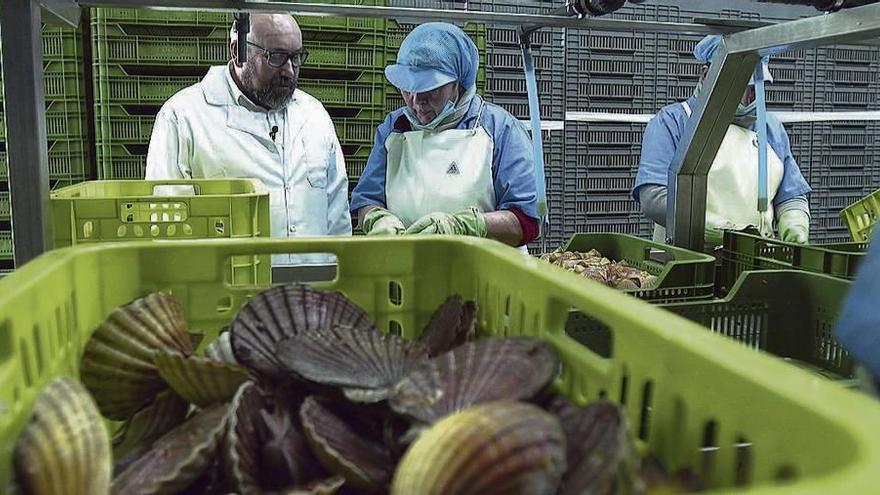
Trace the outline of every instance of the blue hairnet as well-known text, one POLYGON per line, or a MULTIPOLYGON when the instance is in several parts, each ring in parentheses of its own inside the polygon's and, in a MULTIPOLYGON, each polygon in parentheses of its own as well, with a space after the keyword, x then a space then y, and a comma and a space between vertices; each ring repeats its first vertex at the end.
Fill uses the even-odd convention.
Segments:
POLYGON ((422 92, 431 90, 451 82, 456 81, 468 90, 475 85, 479 63, 479 53, 476 46, 466 33, 453 24, 437 22, 423 24, 415 28, 403 41, 399 50, 396 64, 386 67, 385 74, 389 81, 401 90, 416 92, 422 92))
MULTIPOLYGON (((710 35, 703 38, 695 47, 693 53, 696 60, 704 64, 710 64, 715 53, 723 38, 719 35, 710 35)), ((765 81, 772 83, 773 79, 769 69, 769 56, 766 55, 761 58, 761 63, 763 67, 764 77, 765 81)), ((750 79, 749 84, 754 84, 754 78, 750 79)))

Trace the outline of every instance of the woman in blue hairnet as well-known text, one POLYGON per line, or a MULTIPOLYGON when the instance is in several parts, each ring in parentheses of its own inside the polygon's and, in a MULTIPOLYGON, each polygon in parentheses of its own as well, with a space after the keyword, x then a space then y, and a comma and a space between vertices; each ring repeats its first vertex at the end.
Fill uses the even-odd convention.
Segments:
POLYGON ((521 123, 505 110, 483 100, 475 91, 479 57, 477 47, 460 28, 448 23, 427 23, 417 27, 402 41, 396 63, 385 68, 386 78, 400 90, 406 106, 390 113, 377 129, 374 145, 363 173, 352 194, 351 211, 358 216, 361 227, 367 235, 431 234, 450 234, 487 237, 515 246, 523 245, 537 238, 538 227, 533 155, 529 136, 521 123))
MULTIPOLYGON (((789 138, 781 123, 771 114, 767 114, 767 129, 768 197, 772 199, 773 207, 762 213, 757 208, 758 186, 758 159, 757 136, 755 130, 756 112, 754 80, 751 80, 708 174, 705 240, 708 248, 720 245, 723 230, 756 226, 764 236, 772 236, 774 220, 780 239, 803 244, 808 241, 810 219, 809 206, 806 196, 811 190, 804 178, 791 152, 789 138)), ((654 241, 665 242, 667 175, 688 120, 694 108, 713 55, 720 43, 721 36, 706 36, 693 51, 697 60, 703 63, 702 76, 692 96, 687 101, 664 106, 648 124, 643 138, 641 159, 632 197, 639 203, 643 213, 655 223, 654 241)), ((772 82, 767 57, 762 62, 765 81, 772 82)))

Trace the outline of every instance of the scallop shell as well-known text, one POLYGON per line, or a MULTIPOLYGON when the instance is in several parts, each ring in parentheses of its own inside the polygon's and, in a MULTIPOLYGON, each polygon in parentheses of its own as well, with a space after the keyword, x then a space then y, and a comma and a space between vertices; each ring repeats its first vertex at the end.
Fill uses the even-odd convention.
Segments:
POLYGON ((232 348, 237 361, 243 365, 271 376, 284 375, 284 369, 275 354, 277 342, 283 339, 293 337, 304 331, 326 329, 335 323, 371 331, 376 329, 364 311, 340 293, 317 290, 305 285, 290 284, 271 288, 255 296, 244 305, 230 326, 232 348))
POLYGON ((205 357, 214 361, 231 364, 238 364, 232 349, 229 330, 219 334, 218 338, 205 348, 205 357))
POLYGON ((279 359, 285 368, 298 376, 320 384, 343 387, 346 396, 351 400, 361 402, 373 402, 385 399, 391 387, 402 379, 408 372, 425 359, 426 352, 423 346, 417 342, 407 341, 395 335, 336 325, 328 329, 306 331, 296 337, 280 341, 277 346, 279 359))
POLYGON ((529 399, 547 387, 558 375, 560 368, 558 355, 551 345, 540 339, 521 337, 508 337, 467 343, 445 354, 432 359, 408 375, 394 387, 389 402, 394 411, 427 423, 432 423, 447 415, 479 403, 508 399, 513 400, 529 399))
POLYGON ((605 400, 601 400, 562 415, 561 421, 567 440, 568 468, 563 479, 560 495, 634 493, 639 461, 630 437, 625 415, 620 407, 613 403, 605 400))
POLYGON ((160 375, 177 394, 184 399, 202 408, 214 404, 230 401, 242 384, 250 378, 250 373, 247 369, 240 366, 218 362, 199 356, 185 356, 175 351, 157 351, 154 356, 154 362, 160 375))
POLYGON ((464 302, 458 294, 449 297, 435 312, 426 327, 417 339, 424 344, 430 357, 437 356, 450 350, 473 338, 475 331, 475 324, 477 308, 473 301, 464 302))
POLYGON ((328 487, 337 486, 331 480, 324 480, 324 472, 311 450, 299 423, 299 418, 295 413, 278 406, 259 386, 249 382, 240 388, 233 401, 233 409, 224 448, 224 462, 237 491, 242 495, 261 494, 279 490, 283 493, 293 490, 308 490, 323 486, 320 482, 325 481, 328 487))
POLYGON ((116 433, 112 439, 114 458, 119 459, 125 458, 129 453, 147 449, 157 439, 183 422, 187 415, 189 408, 188 402, 181 398, 170 389, 160 393, 147 405, 133 414, 116 433))
POLYGON ((225 432, 229 408, 228 404, 218 404, 202 411, 157 440, 149 451, 132 463, 114 479, 111 488, 111 493, 129 495, 133 494, 144 495, 174 493, 188 487, 201 477, 212 464, 216 456, 218 446, 225 432))
POLYGON ((93 395, 103 415, 113 420, 124 420, 141 408, 167 387, 153 364, 153 353, 157 350, 176 350, 186 355, 191 354, 193 350, 181 306, 174 297, 158 293, 153 293, 116 310, 98 327, 86 346, 81 364, 81 380, 93 395))
POLYGON ((367 491, 382 490, 390 480, 394 469, 394 460, 390 452, 381 439, 369 438, 366 430, 352 426, 315 397, 308 397, 299 412, 304 430, 313 450, 325 468, 334 473, 343 476, 350 485, 367 491))
POLYGON ((435 424, 419 437, 403 457, 395 473, 391 488, 391 495, 480 495, 490 493, 494 495, 554 495, 565 470, 565 438, 558 420, 550 414, 531 404, 511 401, 499 401, 476 406, 447 417, 435 424))
POLYGON ((35 495, 52 494, 87 495, 108 493, 110 484, 112 463, 109 437, 95 403, 83 386, 71 379, 63 377, 55 380, 36 398, 29 423, 25 426, 15 445, 13 459, 17 480, 26 493, 35 495))

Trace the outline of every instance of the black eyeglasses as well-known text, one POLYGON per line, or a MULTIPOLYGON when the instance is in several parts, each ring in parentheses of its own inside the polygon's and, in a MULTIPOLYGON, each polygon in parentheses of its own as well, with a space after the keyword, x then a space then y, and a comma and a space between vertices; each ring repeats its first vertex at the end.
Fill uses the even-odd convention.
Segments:
POLYGON ((309 54, 307 50, 303 49, 297 52, 275 51, 270 51, 252 42, 248 41, 247 43, 263 51, 263 56, 267 59, 268 65, 274 68, 279 68, 284 66, 289 59, 293 67, 300 67, 307 59, 309 54))

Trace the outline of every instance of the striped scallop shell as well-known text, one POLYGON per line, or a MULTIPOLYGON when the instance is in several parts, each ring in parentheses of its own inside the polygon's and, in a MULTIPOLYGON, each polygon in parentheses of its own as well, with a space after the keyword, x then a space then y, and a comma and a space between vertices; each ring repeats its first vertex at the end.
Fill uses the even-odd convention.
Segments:
POLYGON ((568 468, 563 479, 560 495, 635 493, 634 485, 636 481, 639 462, 629 431, 626 416, 619 406, 607 400, 600 400, 586 406, 563 412, 561 421, 567 440, 567 448, 568 468))
POLYGON ((391 488, 391 495, 483 495, 555 495, 566 465, 565 437, 558 420, 552 415, 531 404, 509 401, 499 401, 479 405, 446 417, 425 431, 411 446, 396 469, 391 488))
POLYGON ((276 355, 276 344, 280 341, 310 330, 324 330, 335 324, 339 324, 374 332, 374 326, 364 311, 340 293, 320 290, 299 284, 288 284, 271 288, 253 297, 243 306, 230 326, 232 348, 238 363, 270 376, 279 377, 286 374, 276 355))
POLYGON ((359 402, 375 402, 387 398, 389 389, 426 358, 426 351, 420 343, 405 340, 395 335, 338 325, 334 325, 330 329, 306 331, 295 337, 278 343, 278 356, 284 367, 298 376, 319 384, 342 387, 347 398, 359 402))
POLYGON ((218 446, 226 430, 229 407, 228 404, 218 404, 202 411, 158 439, 147 452, 129 465, 112 481, 111 494, 129 495, 133 494, 144 495, 175 493, 186 488, 204 475, 216 458, 218 446))
POLYGON ((549 386, 559 373, 560 363, 558 355, 551 345, 540 339, 521 337, 508 337, 467 343, 447 353, 430 360, 410 373, 394 387, 389 402, 394 411, 426 423, 432 423, 445 416, 480 403, 501 400, 528 400, 549 386))
POLYGON ((351 486, 368 491, 380 491, 387 487, 393 473, 394 463, 391 453, 380 438, 371 438, 369 432, 343 419, 339 413, 320 400, 310 396, 304 402, 300 410, 300 417, 306 435, 313 450, 324 467, 332 473, 343 476, 351 486))
POLYGON ((52 495, 62 493, 70 495, 106 494, 109 490, 112 466, 112 457, 109 437, 98 409, 86 390, 75 380, 63 377, 55 380, 35 399, 31 418, 20 435, 15 446, 13 457, 17 482, 31 495, 52 495))
POLYGON ((241 385, 250 378, 250 372, 241 366, 214 361, 204 357, 196 356, 185 356, 179 352, 169 351, 157 351, 154 356, 154 362, 160 375, 175 393, 184 399, 200 407, 206 407, 213 404, 227 402, 231 400, 241 385))
POLYGON ((158 350, 174 350, 189 356, 193 349, 181 306, 173 296, 156 292, 115 310, 95 331, 86 345, 81 365, 81 380, 94 397, 103 415, 113 420, 124 420, 148 403, 160 392, 168 388, 153 363, 153 353, 158 350))
POLYGON ((229 331, 221 332, 216 340, 215 340, 205 348, 205 357, 214 361, 231 364, 238 364, 232 349, 230 337, 231 335, 229 331))
POLYGON ((229 428, 223 449, 224 464, 236 491, 242 495, 254 495, 268 493, 287 493, 298 490, 311 494, 308 490, 331 489, 333 494, 341 485, 338 480, 328 480, 311 450, 299 423, 299 418, 295 411, 287 411, 276 402, 259 386, 249 381, 240 389, 233 400, 229 428))
POLYGON ((429 356, 433 357, 444 353, 472 339, 475 333, 475 327, 477 308, 473 301, 463 301, 461 297, 456 294, 448 298, 434 313, 428 324, 417 339, 424 344, 429 356))
POLYGON ((157 439, 183 422, 189 410, 189 403, 170 390, 160 393, 147 405, 133 414, 114 435, 112 440, 114 459, 124 460, 131 452, 136 456, 146 450, 157 439))

